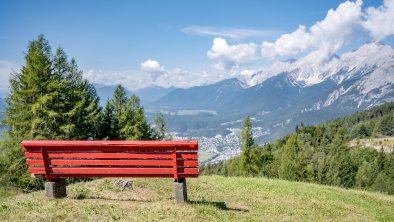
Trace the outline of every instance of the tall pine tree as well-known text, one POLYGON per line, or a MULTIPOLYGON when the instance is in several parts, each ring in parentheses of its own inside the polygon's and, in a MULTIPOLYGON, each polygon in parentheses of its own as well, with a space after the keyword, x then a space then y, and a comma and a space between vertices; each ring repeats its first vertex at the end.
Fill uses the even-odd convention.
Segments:
POLYGON ((101 113, 98 103, 98 97, 93 86, 82 78, 82 72, 78 68, 74 58, 69 62, 65 53, 61 48, 57 49, 56 54, 52 56, 50 45, 42 34, 35 40, 30 42, 25 57, 25 64, 19 73, 12 73, 10 80, 10 92, 6 99, 7 105, 5 115, 5 119, 2 123, 7 126, 8 131, 4 134, 4 138, 1 142, 0 151, 1 156, 0 165, 1 176, 0 180, 10 182, 17 186, 30 189, 40 187, 39 181, 31 179, 27 171, 23 153, 19 145, 22 139, 98 139, 98 125, 101 121, 101 113))
POLYGON ((133 95, 131 97, 127 97, 126 91, 124 87, 120 85, 118 85, 115 90, 112 98, 108 100, 104 110, 104 118, 103 122, 105 127, 102 128, 102 134, 105 139, 116 140, 148 140, 152 138, 151 134, 151 130, 146 120, 144 110, 140 104, 140 100, 137 96, 133 95))
POLYGON ((251 120, 249 116, 247 116, 244 121, 242 130, 241 135, 242 143, 242 147, 241 152, 242 150, 241 157, 241 175, 248 176, 252 173, 253 156, 253 151, 254 141, 252 131, 252 124, 251 120))

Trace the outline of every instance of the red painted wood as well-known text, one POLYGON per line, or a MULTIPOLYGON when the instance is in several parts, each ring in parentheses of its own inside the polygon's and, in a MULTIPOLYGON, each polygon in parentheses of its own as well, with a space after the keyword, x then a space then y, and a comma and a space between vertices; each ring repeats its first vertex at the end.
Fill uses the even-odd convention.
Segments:
POLYGON ((67 150, 101 150, 106 151, 119 149, 123 151, 125 147, 128 150, 169 150, 175 147, 178 150, 198 150, 198 141, 101 141, 76 141, 54 140, 25 140, 20 143, 25 151, 39 150, 43 147, 50 148, 46 150, 61 150, 67 147, 66 151, 67 150))
MULTIPOLYGON (((119 152, 132 151, 136 152, 157 151, 166 151, 170 149, 166 147, 145 147, 129 146, 131 147, 125 146, 105 146, 101 147, 97 146, 73 147, 67 146, 56 146, 52 147, 48 146, 44 146, 49 152, 52 151, 67 151, 74 152, 89 151, 93 151, 114 152, 119 152)), ((24 151, 35 152, 39 151, 41 149, 38 147, 24 147, 24 151)), ((186 151, 193 150, 195 149, 190 149, 187 147, 177 147, 177 150, 186 151)))
POLYGON ((196 152, 177 152, 177 158, 184 159, 198 159, 198 153, 196 152))
MULTIPOLYGON (((71 167, 53 167, 52 170, 53 173, 59 173, 94 174, 149 174, 173 174, 173 167, 167 168, 152 168, 154 167, 147 168, 129 167, 125 168, 113 167, 77 167, 79 168, 71 167)), ((191 174, 198 174, 198 168, 177 168, 178 173, 191 174)), ((40 173, 45 172, 45 169, 42 167, 29 167, 28 170, 31 173, 40 173)))
MULTIPOLYGON (((81 160, 71 160, 57 159, 48 160, 50 165, 83 165, 87 166, 89 165, 93 165, 100 166, 98 165, 107 166, 173 166, 173 160, 85 160, 87 159, 81 160)), ((177 160, 177 166, 198 166, 198 160, 177 160)), ((27 159, 26 162, 29 165, 44 165, 44 161, 41 159, 27 159)))
POLYGON ((172 159, 173 165, 173 174, 175 175, 173 175, 175 180, 179 179, 178 178, 178 170, 177 161, 176 150, 174 147, 173 152, 173 161, 172 159))
POLYGON ((51 171, 52 173, 50 166, 49 167, 49 162, 48 155, 45 149, 43 148, 41 148, 41 152, 43 159, 43 163, 45 171, 46 178, 49 180, 51 179, 51 171))
MULTIPOLYGON (((74 177, 86 178, 87 177, 156 177, 168 177, 173 178, 173 174, 112 174, 114 173, 106 174, 98 174, 70 173, 54 173, 52 174, 53 178, 57 178, 74 177)), ((198 177, 198 174, 178 174, 179 179, 180 178, 185 178, 198 177)), ((43 173, 37 173, 33 174, 36 178, 45 178, 45 174, 43 173)))
POLYGON ((27 170, 36 176, 40 176, 48 179, 70 177, 106 177, 127 176, 150 177, 172 177, 176 179, 188 177, 198 177, 198 141, 47 141, 35 141, 23 141, 21 144, 24 150, 27 158, 26 163, 31 166, 27 170))
MULTIPOLYGON (((168 152, 157 152, 131 153, 127 152, 119 153, 114 153, 92 152, 84 153, 80 152, 76 152, 72 153, 68 152, 62 152, 60 153, 48 153, 49 158, 83 158, 106 159, 172 159, 172 153, 168 152)), ((197 152, 177 152, 177 158, 186 159, 197 159, 198 157, 197 152)), ((25 152, 25 156, 28 158, 35 158, 39 159, 42 158, 41 153, 25 152)))

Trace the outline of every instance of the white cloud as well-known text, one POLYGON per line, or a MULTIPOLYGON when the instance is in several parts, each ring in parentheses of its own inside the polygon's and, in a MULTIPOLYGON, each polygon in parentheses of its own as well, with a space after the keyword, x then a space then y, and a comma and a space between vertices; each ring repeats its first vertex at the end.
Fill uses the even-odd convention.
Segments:
POLYGON ((165 72, 165 68, 162 66, 161 66, 159 62, 155 60, 154 60, 149 59, 142 63, 141 62, 141 67, 140 65, 141 70, 149 74, 153 81, 154 81, 161 75, 165 72))
POLYGON ((237 40, 248 38, 255 38, 271 36, 275 35, 279 32, 278 31, 272 30, 265 30, 238 28, 225 28, 221 27, 205 26, 188 26, 181 30, 185 33, 192 35, 209 36, 222 37, 226 37, 237 40))
POLYGON ((339 5, 336 10, 330 9, 324 19, 316 23, 307 30, 305 26, 300 25, 298 29, 288 34, 284 34, 274 42, 263 42, 261 46, 262 50, 261 51, 263 57, 273 58, 277 56, 281 56, 294 55, 308 49, 317 49, 323 57, 334 53, 347 43, 351 41, 354 34, 361 23, 362 8, 361 10, 362 1, 360 0, 354 2, 347 1, 339 5))
POLYGON ((363 22, 363 26, 370 34, 372 38, 376 41, 380 41, 389 36, 394 34, 394 0, 384 0, 383 5, 379 6, 378 8, 370 7, 366 10, 366 21, 363 22))
POLYGON ((141 70, 147 72, 162 72, 164 71, 164 67, 160 65, 160 63, 158 61, 149 59, 142 63, 141 64, 141 70))
POLYGON ((90 81, 90 82, 105 85, 116 85, 121 84, 131 90, 135 90, 149 86, 152 82, 150 77, 143 73, 139 71, 131 70, 116 71, 112 70, 98 70, 90 69, 88 70, 84 70, 83 77, 90 81))
MULTIPOLYGON (((127 88, 132 91, 147 87, 151 85, 166 87, 170 87, 187 88, 198 85, 202 85, 215 82, 219 79, 212 75, 208 75, 206 71, 204 70, 200 72, 190 72, 181 68, 167 69, 160 65, 158 66, 154 65, 153 67, 160 67, 160 69, 143 69, 141 62, 141 70, 126 70, 122 71, 104 70, 85 70, 83 74, 86 79, 93 83, 104 85, 114 85, 121 84, 127 88), (146 75, 148 70, 152 72, 153 71, 159 71, 162 73, 156 77, 158 78, 153 78, 149 75, 146 75)), ((160 64, 157 60, 155 63, 160 64)))
POLYGON ((249 63, 257 59, 256 50, 257 52, 257 45, 253 43, 232 45, 229 45, 225 39, 219 37, 213 40, 213 44, 211 48, 207 53, 208 58, 216 62, 213 66, 215 68, 223 71, 239 67, 241 65, 249 63))

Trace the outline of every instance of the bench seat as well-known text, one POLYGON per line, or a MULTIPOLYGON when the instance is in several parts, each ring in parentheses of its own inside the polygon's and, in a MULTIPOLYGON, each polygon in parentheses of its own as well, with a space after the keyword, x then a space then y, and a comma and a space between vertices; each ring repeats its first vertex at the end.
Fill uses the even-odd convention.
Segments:
POLYGON ((185 178, 190 177, 198 177, 198 141, 76 141, 34 140, 26 140, 21 142, 22 149, 24 150, 29 171, 33 177, 42 178, 50 182, 55 182, 60 179, 64 178, 103 177, 167 177, 174 178, 174 183, 185 183, 185 178))

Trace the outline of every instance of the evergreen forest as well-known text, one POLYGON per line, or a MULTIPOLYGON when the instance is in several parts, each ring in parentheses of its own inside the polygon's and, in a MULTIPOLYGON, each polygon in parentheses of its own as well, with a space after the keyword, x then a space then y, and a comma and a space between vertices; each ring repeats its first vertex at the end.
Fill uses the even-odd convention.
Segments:
POLYGON ((244 121, 242 132, 242 144, 241 155, 228 160, 213 164, 207 164, 201 168, 200 174, 205 175, 214 174, 228 176, 262 177, 277 178, 294 181, 302 181, 348 188, 356 188, 394 194, 394 151, 385 151, 382 146, 378 149, 364 147, 358 142, 364 138, 384 138, 394 137, 394 102, 381 105, 346 117, 340 118, 315 126, 306 126, 302 123, 295 128, 294 132, 273 142, 259 146, 254 144, 251 119, 247 117, 244 121), (356 146, 350 146, 350 141, 356 141, 356 146))

